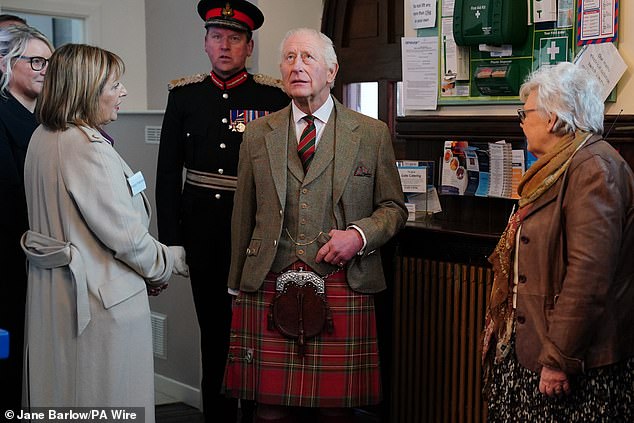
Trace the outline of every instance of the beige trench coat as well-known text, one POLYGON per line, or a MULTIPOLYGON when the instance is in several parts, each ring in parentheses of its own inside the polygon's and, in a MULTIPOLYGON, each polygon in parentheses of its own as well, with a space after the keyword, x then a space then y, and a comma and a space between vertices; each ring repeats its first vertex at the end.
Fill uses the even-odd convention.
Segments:
POLYGON ((144 193, 133 195, 128 180, 133 172, 101 134, 93 129, 74 126, 63 132, 51 132, 40 126, 33 134, 27 153, 25 167, 25 186, 29 215, 30 231, 23 236, 22 245, 29 260, 25 361, 28 365, 27 386, 31 407, 145 407, 145 422, 154 422, 153 357, 149 306, 145 282, 166 282, 172 273, 173 259, 168 249, 148 234, 149 206, 144 193))

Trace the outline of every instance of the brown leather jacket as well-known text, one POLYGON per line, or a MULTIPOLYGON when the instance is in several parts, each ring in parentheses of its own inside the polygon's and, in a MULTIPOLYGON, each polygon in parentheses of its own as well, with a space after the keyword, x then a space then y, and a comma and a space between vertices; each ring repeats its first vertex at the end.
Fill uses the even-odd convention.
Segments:
POLYGON ((592 368, 615 363, 634 355, 634 176, 629 166, 615 150, 598 136, 593 136, 582 149, 578 151, 565 175, 547 192, 535 202, 522 223, 519 241, 517 314, 516 319, 516 352, 520 363, 527 368, 537 372, 545 365, 573 374, 592 368))

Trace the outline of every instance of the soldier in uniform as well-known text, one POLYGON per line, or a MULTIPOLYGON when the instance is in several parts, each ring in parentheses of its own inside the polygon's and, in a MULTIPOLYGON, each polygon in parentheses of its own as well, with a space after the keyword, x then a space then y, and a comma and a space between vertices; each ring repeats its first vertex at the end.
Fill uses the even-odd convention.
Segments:
POLYGON ((205 22, 205 50, 213 67, 210 73, 196 75, 172 81, 162 128, 158 161, 156 195, 159 237, 162 242, 172 246, 181 246, 185 249, 189 266, 194 301, 201 334, 203 410, 207 421, 236 423, 237 400, 225 398, 220 392, 227 353, 231 315, 231 297, 227 291, 227 280, 230 261, 230 222, 237 177, 238 155, 243 132, 248 122, 289 105, 290 99, 280 88, 279 80, 247 72, 245 64, 254 47, 251 33, 262 25, 264 16, 256 6, 244 0, 201 0, 198 5, 198 13, 205 22))

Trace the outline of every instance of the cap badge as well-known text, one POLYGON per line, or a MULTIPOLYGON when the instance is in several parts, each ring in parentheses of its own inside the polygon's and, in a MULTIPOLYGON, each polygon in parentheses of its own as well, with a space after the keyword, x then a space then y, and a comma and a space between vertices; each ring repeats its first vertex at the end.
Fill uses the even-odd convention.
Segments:
POLYGON ((227 2, 221 13, 222 13, 223 18, 230 18, 234 16, 234 12, 229 2, 227 2))

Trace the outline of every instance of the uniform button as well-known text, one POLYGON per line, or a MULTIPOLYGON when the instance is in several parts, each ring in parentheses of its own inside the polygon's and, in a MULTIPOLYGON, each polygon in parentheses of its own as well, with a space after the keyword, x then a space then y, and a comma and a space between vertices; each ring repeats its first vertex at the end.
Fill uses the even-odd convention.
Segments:
POLYGON ((518 316, 517 318, 517 322, 520 324, 524 324, 526 320, 524 316, 518 316))
POLYGON ((222 198, 221 197, 221 194, 217 193, 216 195, 215 193, 215 198, 218 199, 222 198))
POLYGON ((304 250, 303 249, 299 249, 297 252, 298 255, 302 255, 304 254, 304 250))
POLYGON ((525 275, 519 275, 518 278, 519 283, 526 283, 527 279, 525 275))
POLYGON ((308 207, 309 206, 305 203, 302 203, 301 206, 302 209, 307 209, 308 207))
POLYGON ((225 173, 224 172, 224 171, 221 167, 219 170, 218 168, 218 173, 221 174, 225 173))
POLYGON ((303 240, 304 238, 305 240, 305 233, 304 235, 303 233, 299 235, 299 238, 303 240))
POLYGON ((529 238, 525 236, 521 236, 520 239, 520 241, 524 244, 528 244, 529 242, 529 238))
POLYGON ((305 195, 308 191, 308 189, 304 188, 302 190, 303 195, 304 193, 305 195))
POLYGON ((304 225, 306 224, 306 219, 304 218, 303 217, 300 221, 301 224, 304 225))
POLYGON ((226 124, 228 121, 228 119, 226 118, 222 118, 221 122, 224 124, 226 124))
POLYGON ((190 137, 192 135, 189 133, 190 132, 186 133, 186 137, 190 137))
POLYGON ((219 145, 221 149, 225 149, 226 148, 226 144, 224 143, 220 143, 220 145, 219 145))
POLYGON ((227 93, 223 93, 222 96, 224 99, 228 99, 229 98, 229 94, 227 93))

